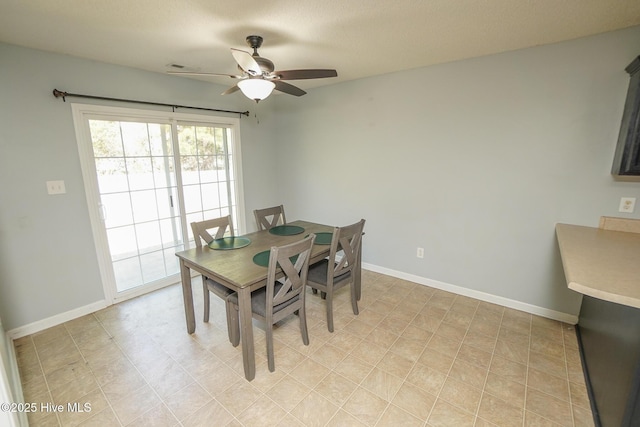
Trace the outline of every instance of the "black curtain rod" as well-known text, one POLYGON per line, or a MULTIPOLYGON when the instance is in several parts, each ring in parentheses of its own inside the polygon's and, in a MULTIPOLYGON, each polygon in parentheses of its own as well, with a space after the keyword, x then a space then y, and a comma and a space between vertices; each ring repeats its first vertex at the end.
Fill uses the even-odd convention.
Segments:
POLYGON ((243 112, 208 108, 187 106, 153 102, 125 99, 105 97, 96 96, 71 93, 54 89, 52 94, 57 98, 62 98, 65 103, 66 101, 66 97, 73 97, 93 99, 124 102, 143 104, 150 105, 170 107, 175 111, 175 108, 195 109, 200 110, 219 112, 232 113, 242 115, 249 116, 249 111, 243 112))

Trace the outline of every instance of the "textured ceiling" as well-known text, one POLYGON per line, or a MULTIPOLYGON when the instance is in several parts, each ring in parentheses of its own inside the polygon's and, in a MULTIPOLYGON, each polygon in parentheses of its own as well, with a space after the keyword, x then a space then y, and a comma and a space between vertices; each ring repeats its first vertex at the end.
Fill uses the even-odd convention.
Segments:
MULTIPOLYGON (((256 1, 232 0, 0 0, 0 41, 7 43, 164 73, 172 63, 185 65, 189 70, 237 73, 229 47, 249 50, 244 41, 246 35, 257 34, 265 38, 260 54, 272 60, 277 69, 334 68, 338 70, 338 78, 295 82, 302 89, 381 74, 567 40, 628 27, 640 24, 640 0, 270 0, 256 1)), ((223 77, 207 77, 210 81, 222 84, 230 83, 223 77)))

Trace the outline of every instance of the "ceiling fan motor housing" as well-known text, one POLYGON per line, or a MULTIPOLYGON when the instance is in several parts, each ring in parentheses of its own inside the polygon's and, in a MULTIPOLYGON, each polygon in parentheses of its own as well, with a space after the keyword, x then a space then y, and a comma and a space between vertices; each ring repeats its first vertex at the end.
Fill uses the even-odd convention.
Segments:
POLYGON ((257 54, 257 49, 260 48, 263 42, 263 38, 261 36, 255 35, 250 35, 246 37, 246 42, 253 50, 254 48, 254 54, 257 54))
POLYGON ((262 57, 258 54, 257 49, 260 48, 263 42, 263 37, 256 35, 251 35, 246 37, 246 42, 254 51, 252 55, 259 66, 263 74, 268 74, 273 72, 275 68, 273 62, 266 58, 262 57))

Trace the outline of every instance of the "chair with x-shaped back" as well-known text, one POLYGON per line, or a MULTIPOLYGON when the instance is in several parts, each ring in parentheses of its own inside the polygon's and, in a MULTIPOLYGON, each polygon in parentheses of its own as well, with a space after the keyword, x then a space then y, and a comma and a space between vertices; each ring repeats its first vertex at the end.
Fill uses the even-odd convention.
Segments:
MULTIPOLYGON (((233 292, 232 290, 212 279, 203 275, 202 277, 204 300, 204 322, 208 322, 210 313, 210 299, 209 292, 213 293, 225 301, 228 333, 229 339, 235 347, 239 342, 239 336, 234 335, 235 331, 232 327, 233 323, 237 321, 237 310, 229 303, 228 298, 233 292)), ((229 236, 234 236, 233 226, 231 216, 221 217, 222 218, 211 219, 199 222, 192 222, 191 226, 196 246, 202 246, 203 241, 207 244, 211 243, 213 240, 223 238, 228 230, 229 236), (213 235, 209 232, 215 230, 213 235)))
POLYGON ((258 209, 254 210, 254 213, 258 230, 259 231, 264 230, 268 230, 278 225, 286 225, 286 219, 283 205, 279 205, 281 206, 276 206, 262 209, 258 209))
POLYGON ((333 232, 329 257, 322 260, 310 266, 307 284, 314 290, 319 290, 326 301, 327 325, 330 332, 334 331, 333 314, 333 299, 335 291, 343 286, 350 285, 352 309, 354 314, 358 314, 357 302, 360 297, 354 278, 356 274, 355 268, 360 268, 359 258, 360 260, 361 243, 365 221, 364 219, 354 224, 342 227, 335 227, 333 232))
MULTIPOLYGON (((306 318, 305 302, 306 288, 309 264, 315 235, 313 233, 302 240, 286 245, 278 247, 272 247, 270 251, 266 286, 251 292, 251 302, 252 316, 266 324, 266 339, 269 371, 273 372, 275 368, 273 334, 273 325, 290 315, 297 313, 299 318, 301 333, 304 345, 308 345, 309 341, 306 318)), ((238 310, 238 300, 237 293, 233 293, 228 299, 238 310)), ((235 336, 240 334, 239 330, 240 326, 237 317, 233 326, 235 336)))

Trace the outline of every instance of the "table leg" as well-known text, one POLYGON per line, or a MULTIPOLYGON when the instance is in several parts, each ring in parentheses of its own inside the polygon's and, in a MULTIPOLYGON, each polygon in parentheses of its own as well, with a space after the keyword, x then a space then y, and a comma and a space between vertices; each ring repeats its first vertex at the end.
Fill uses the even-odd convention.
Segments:
POLYGON ((184 260, 180 259, 180 268, 183 298, 187 328, 188 333, 191 334, 195 332, 195 320, 193 298, 191 279, 190 268, 184 264, 184 260))
POLYGON ((252 322, 251 293, 249 288, 243 288, 238 291, 238 297, 239 317, 241 330, 240 334, 242 342, 243 360, 246 380, 251 381, 255 376, 255 358, 253 332, 252 322))

